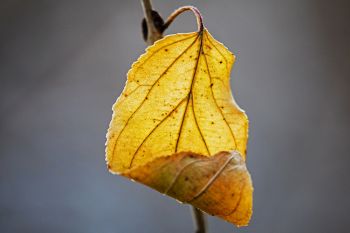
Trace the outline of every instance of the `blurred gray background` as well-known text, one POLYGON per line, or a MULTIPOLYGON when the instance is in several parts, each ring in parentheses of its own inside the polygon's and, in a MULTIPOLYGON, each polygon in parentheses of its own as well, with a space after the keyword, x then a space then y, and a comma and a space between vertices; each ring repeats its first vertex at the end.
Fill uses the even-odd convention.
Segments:
MULTIPOLYGON (((139 1, 95 0, 58 1, 50 0, 0 0, 0 233, 7 233, 72 233, 193 233, 191 216, 188 207, 145 187, 108 173, 104 159, 105 133, 111 117, 111 107, 123 88, 129 66, 146 49, 140 31, 142 11, 139 1)), ((225 44, 238 58, 231 76, 235 99, 250 117, 250 136, 248 152, 248 164, 255 186, 254 213, 250 227, 238 228, 214 217, 208 219, 210 233, 244 232, 249 233, 346 233, 350 231, 350 184, 350 137, 350 1, 303 0, 167 1, 153 0, 154 7, 165 17, 177 7, 190 4, 196 5, 202 12, 207 27, 214 37, 225 44)), ((187 12, 173 24, 167 33, 192 31, 196 29, 195 17, 187 12)))

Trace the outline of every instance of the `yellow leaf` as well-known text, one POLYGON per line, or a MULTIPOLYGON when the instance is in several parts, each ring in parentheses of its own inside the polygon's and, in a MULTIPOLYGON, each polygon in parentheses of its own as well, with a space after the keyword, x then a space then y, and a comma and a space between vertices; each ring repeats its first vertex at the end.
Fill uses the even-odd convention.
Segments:
POLYGON ((246 168, 244 161, 238 153, 221 152, 211 157, 201 155, 188 152, 183 152, 165 157, 160 157, 144 165, 126 171, 123 175, 146 185, 162 193, 175 198, 182 202, 191 204, 196 207, 208 213, 222 218, 239 226, 243 226, 248 224, 252 211, 252 193, 253 191, 250 176, 246 168))
MULTIPOLYGON (((206 161, 203 156, 210 157, 223 151, 234 151, 241 159, 240 163, 244 163, 248 133, 248 120, 243 110, 239 108, 232 97, 229 78, 231 69, 235 59, 234 55, 224 46, 213 38, 207 30, 203 29, 198 32, 170 35, 158 41, 147 49, 145 53, 134 63, 128 73, 126 85, 121 95, 113 107, 113 115, 107 135, 106 150, 106 158, 109 170, 137 180, 158 190, 158 185, 168 187, 169 184, 157 178, 150 181, 158 184, 149 184, 147 180, 154 176, 161 177, 169 175, 168 179, 173 179, 183 162, 173 162, 182 156, 181 152, 195 153, 199 164, 208 162, 208 171, 198 172, 190 171, 197 183, 191 186, 179 185, 176 190, 172 187, 178 195, 166 193, 184 202, 188 202, 190 189, 204 187, 202 184, 209 184, 210 188, 205 188, 200 197, 194 199, 191 203, 209 213, 223 218, 238 225, 246 225, 250 219, 252 200, 252 187, 248 172, 245 168, 223 173, 212 183, 200 175, 210 171, 216 172, 221 168, 229 168, 219 163, 225 161, 230 165, 233 160, 216 156, 206 161), (164 163, 175 172, 164 170, 164 174, 159 174, 158 163, 164 163), (232 208, 237 204, 237 209, 232 208)), ((195 189, 192 194, 199 192, 195 189)))

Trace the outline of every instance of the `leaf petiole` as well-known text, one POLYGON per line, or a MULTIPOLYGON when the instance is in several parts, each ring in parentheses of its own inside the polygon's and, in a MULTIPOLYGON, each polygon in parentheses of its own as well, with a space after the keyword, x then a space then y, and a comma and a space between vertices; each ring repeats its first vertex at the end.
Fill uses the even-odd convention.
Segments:
POLYGON ((184 12, 189 10, 193 12, 195 14, 197 21, 198 30, 199 32, 203 31, 204 26, 203 25, 203 18, 200 12, 196 7, 192 6, 183 6, 174 11, 168 18, 164 24, 163 29, 163 31, 166 30, 175 19, 177 16, 184 12))
POLYGON ((193 215, 193 221, 196 227, 196 232, 194 233, 206 233, 206 228, 205 217, 202 211, 201 211, 193 206, 191 206, 192 211, 193 215))

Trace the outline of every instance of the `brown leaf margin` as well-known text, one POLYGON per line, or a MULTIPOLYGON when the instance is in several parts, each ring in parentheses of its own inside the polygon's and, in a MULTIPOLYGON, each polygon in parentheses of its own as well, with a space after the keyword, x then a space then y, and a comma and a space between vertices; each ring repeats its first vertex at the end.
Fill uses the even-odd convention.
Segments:
POLYGON ((248 225, 252 214, 253 198, 253 188, 251 178, 244 161, 241 155, 236 151, 222 151, 210 157, 190 152, 183 152, 163 157, 160 157, 146 164, 127 170, 119 174, 136 181, 174 198, 183 203, 190 204, 203 211, 209 214, 223 219, 238 226, 244 226, 248 225))

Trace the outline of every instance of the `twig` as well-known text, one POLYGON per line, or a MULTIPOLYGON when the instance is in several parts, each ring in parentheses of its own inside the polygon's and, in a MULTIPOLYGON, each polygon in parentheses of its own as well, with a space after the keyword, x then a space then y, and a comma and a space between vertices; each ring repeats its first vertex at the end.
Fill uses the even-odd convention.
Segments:
POLYGON ((144 15, 146 20, 148 33, 147 39, 147 43, 150 45, 151 45, 156 41, 162 38, 163 37, 162 32, 159 31, 155 26, 152 15, 152 7, 151 0, 141 0, 141 3, 143 7, 144 15))
POLYGON ((206 229, 205 218, 204 214, 198 209, 192 206, 191 207, 193 215, 193 219, 195 224, 196 230, 196 232, 194 233, 206 233, 206 229))

